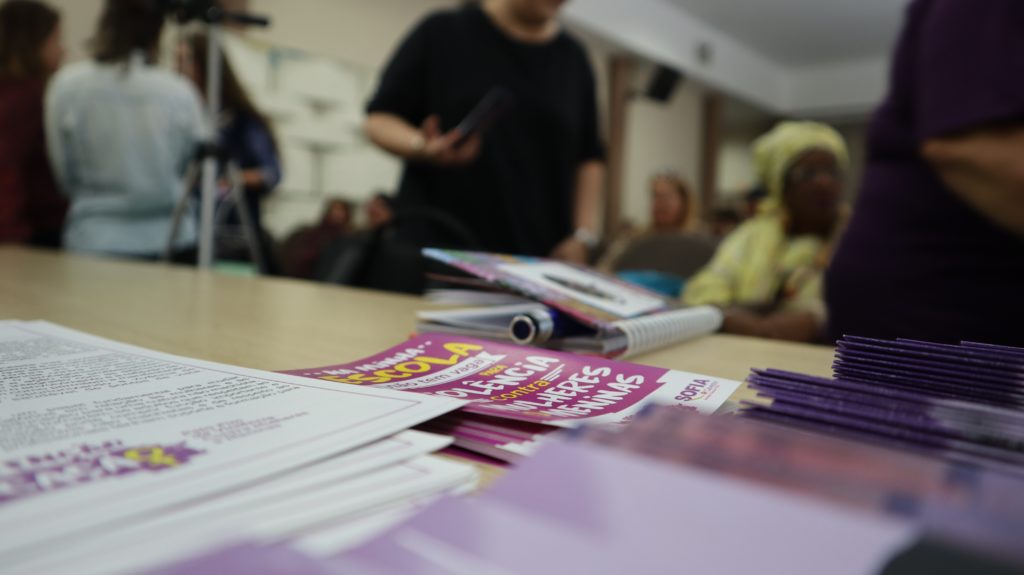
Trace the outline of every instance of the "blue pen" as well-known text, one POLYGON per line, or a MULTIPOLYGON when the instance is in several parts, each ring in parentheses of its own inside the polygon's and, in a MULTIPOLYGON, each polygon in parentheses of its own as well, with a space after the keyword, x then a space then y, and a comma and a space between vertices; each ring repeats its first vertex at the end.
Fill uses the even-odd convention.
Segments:
POLYGON ((543 344, 555 337, 561 337, 566 331, 571 330, 571 325, 565 325, 569 323, 562 317, 560 313, 549 309, 537 309, 515 316, 511 321, 509 327, 509 335, 514 342, 521 344, 543 344))

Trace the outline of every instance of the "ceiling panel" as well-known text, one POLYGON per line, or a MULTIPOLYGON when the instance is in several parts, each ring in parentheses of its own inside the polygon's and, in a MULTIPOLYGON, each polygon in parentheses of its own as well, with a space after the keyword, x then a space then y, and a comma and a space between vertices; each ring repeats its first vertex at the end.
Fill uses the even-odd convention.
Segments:
POLYGON ((889 53, 897 35, 908 0, 668 0, 693 16, 720 30, 739 42, 775 61, 786 66, 812 66, 844 61, 883 57, 889 53))

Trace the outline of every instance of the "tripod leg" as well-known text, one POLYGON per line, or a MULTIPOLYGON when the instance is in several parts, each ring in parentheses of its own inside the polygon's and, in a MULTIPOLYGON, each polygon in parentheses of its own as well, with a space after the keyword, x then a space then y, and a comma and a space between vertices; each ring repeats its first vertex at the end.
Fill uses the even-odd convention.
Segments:
POLYGON ((182 219, 188 210, 189 204, 196 181, 199 172, 195 163, 189 165, 184 180, 184 188, 181 196, 174 209, 168 241, 163 256, 163 260, 168 262, 172 260, 175 250, 175 245, 182 219))
POLYGON ((241 221, 251 259, 261 275, 268 271, 267 258, 269 254, 264 253, 260 236, 261 230, 257 229, 256 223, 253 218, 246 200, 244 187, 241 182, 241 176, 236 168, 231 174, 232 188, 232 196, 241 221))

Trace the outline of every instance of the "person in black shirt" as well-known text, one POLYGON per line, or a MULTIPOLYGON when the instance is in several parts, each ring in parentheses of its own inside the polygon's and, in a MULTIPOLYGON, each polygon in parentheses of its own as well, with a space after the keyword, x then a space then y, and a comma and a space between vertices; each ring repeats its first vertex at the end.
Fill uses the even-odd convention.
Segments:
MULTIPOLYGON (((403 208, 422 206, 442 210, 466 226, 485 250, 585 262, 589 249, 597 242, 598 211, 603 184, 603 151, 598 134, 594 79, 583 47, 560 28, 556 18, 563 0, 486 0, 456 10, 436 13, 423 20, 402 43, 385 70, 377 92, 368 105, 367 134, 378 146, 407 160, 397 200, 403 208), (454 127, 496 86, 511 92, 513 105, 481 134, 461 134, 454 127)), ((417 229, 405 235, 423 246, 433 240, 428 229, 417 229)))

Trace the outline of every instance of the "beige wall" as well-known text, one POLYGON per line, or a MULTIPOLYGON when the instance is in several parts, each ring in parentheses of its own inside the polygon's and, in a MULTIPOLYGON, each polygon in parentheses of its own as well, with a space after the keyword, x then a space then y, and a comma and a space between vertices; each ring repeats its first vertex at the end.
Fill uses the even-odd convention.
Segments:
POLYGON ((857 123, 848 125, 836 126, 845 139, 850 153, 850 168, 846 190, 847 197, 852 200, 859 191, 865 167, 868 123, 857 123))
MULTIPOLYGON (((457 0, 250 0, 250 12, 271 16, 273 24, 267 31, 255 32, 254 36, 278 45, 289 46, 317 54, 335 57, 360 64, 379 68, 394 47, 394 42, 427 12, 458 4, 457 0)), ((86 41, 92 35, 103 0, 45 0, 61 11, 64 36, 70 62, 86 56, 86 41)))
POLYGON ((250 0, 250 11, 270 16, 273 25, 265 31, 250 32, 254 38, 263 39, 277 45, 294 47, 314 54, 333 57, 374 68, 381 67, 395 48, 397 43, 423 16, 432 11, 457 5, 457 0, 250 0))
POLYGON ((752 132, 731 133, 724 139, 718 152, 717 177, 717 201, 723 203, 742 196, 755 185, 756 176, 752 153, 750 151, 750 144, 758 134, 752 132))
POLYGON ((61 26, 65 47, 67 51, 67 61, 75 61, 85 58, 87 54, 87 42, 92 36, 104 0, 45 0, 51 5, 58 9, 61 14, 61 26))
MULTIPOLYGON (((691 81, 681 81, 669 102, 658 103, 637 95, 629 104, 625 148, 625 164, 623 188, 623 218, 640 227, 650 224, 650 206, 649 183, 652 176, 659 172, 669 171, 676 172, 689 182, 694 193, 698 193, 701 179, 701 162, 702 104, 704 89, 691 81)), ((644 90, 651 71, 642 66, 633 85, 639 91, 644 90)))

